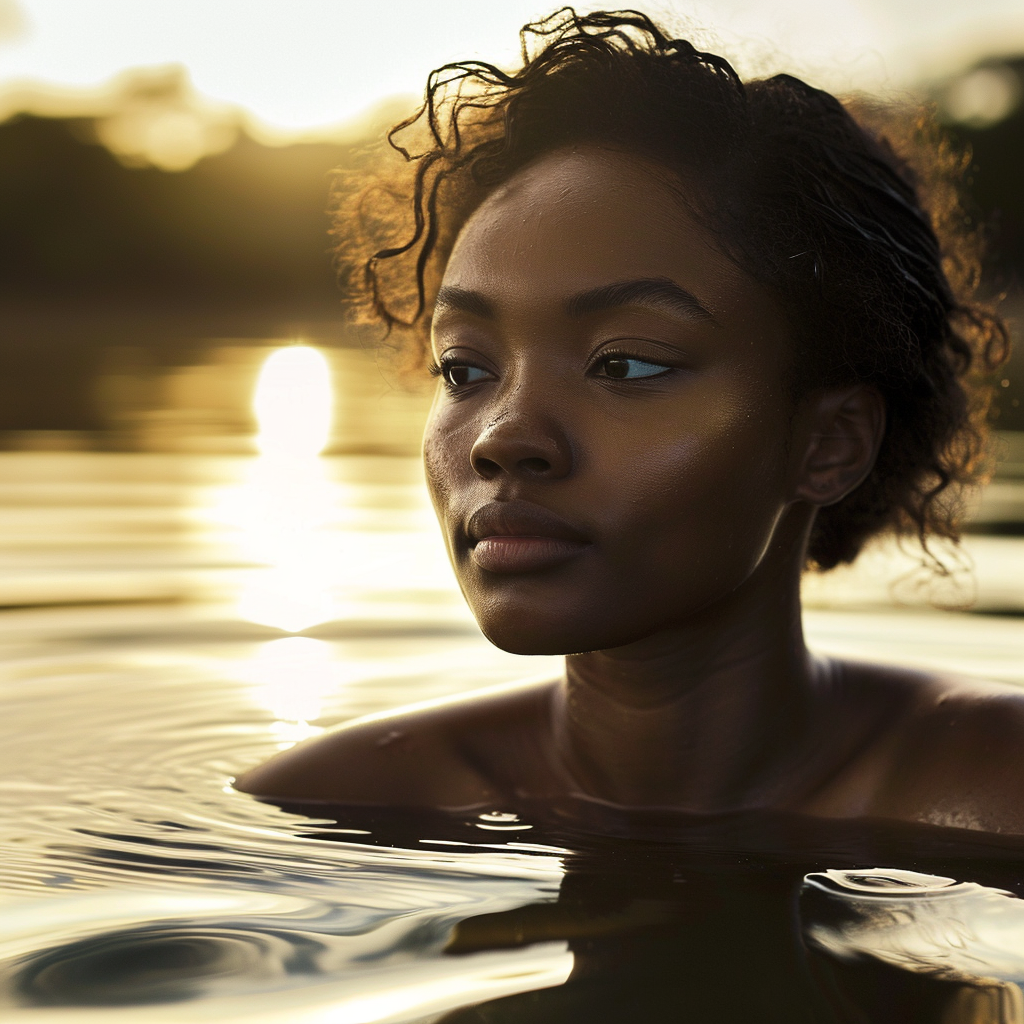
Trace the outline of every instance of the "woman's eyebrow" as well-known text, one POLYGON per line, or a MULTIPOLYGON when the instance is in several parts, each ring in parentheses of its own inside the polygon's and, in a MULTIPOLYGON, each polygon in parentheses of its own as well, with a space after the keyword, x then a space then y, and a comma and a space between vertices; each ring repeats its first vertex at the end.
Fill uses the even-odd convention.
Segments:
POLYGON ((454 286, 442 286, 437 293, 434 304, 435 313, 442 308, 463 312, 486 319, 495 319, 495 309, 492 303, 480 293, 454 286))
MULTIPOLYGON (((714 321, 712 314, 693 294, 667 278, 645 278, 608 284, 576 294, 565 301, 564 308, 567 315, 575 319, 594 313, 625 306, 643 306, 664 311, 690 320, 714 321)), ((495 305, 480 292, 449 285, 440 288, 435 298, 434 314, 442 308, 465 313, 489 320, 496 319, 495 305)))
POLYGON ((565 304, 565 311, 571 318, 579 318, 589 314, 624 306, 642 306, 665 311, 691 320, 714 321, 711 312, 691 293, 667 278, 646 278, 608 284, 580 293, 568 299, 565 304))

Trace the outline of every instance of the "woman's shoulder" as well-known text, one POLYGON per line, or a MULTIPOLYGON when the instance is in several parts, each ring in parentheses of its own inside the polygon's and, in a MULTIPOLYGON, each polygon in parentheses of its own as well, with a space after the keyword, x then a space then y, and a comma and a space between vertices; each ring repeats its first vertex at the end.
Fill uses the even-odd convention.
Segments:
POLYGON ((234 786, 241 791, 272 798, 382 804, 401 806, 466 807, 495 802, 501 795, 480 753, 490 746, 506 744, 512 736, 533 731, 546 719, 546 711, 554 680, 547 679, 498 686, 411 705, 353 720, 285 751, 237 779, 234 786))
POLYGON ((952 674, 847 663, 853 685, 901 691, 900 709, 881 741, 886 748, 886 768, 874 800, 873 812, 883 816, 989 831, 1024 833, 1024 687, 952 674))

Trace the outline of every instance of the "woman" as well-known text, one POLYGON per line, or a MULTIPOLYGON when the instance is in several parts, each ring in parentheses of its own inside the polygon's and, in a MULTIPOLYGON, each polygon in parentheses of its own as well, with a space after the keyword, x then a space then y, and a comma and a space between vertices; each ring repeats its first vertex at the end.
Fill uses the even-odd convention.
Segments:
MULTIPOLYGON (((1006 328, 972 299, 973 264, 946 227, 958 218, 938 155, 916 173, 885 139, 828 95, 786 75, 743 84, 725 60, 668 37, 644 15, 562 12, 524 31, 524 65, 514 75, 477 63, 450 65, 431 76, 424 110, 393 131, 429 129, 418 154, 396 146, 413 169, 405 238, 378 250, 365 266, 365 305, 388 329, 423 342, 440 383, 423 442, 427 477, 460 585, 486 636, 515 654, 566 654, 565 676, 358 720, 285 753, 240 779, 241 790, 276 798, 453 808, 582 803, 702 813, 777 809, 825 818, 873 817, 1024 833, 1024 698, 1011 687, 811 655, 802 638, 799 596, 800 573, 851 562, 868 540, 887 532, 956 539, 954 490, 977 479, 987 397, 977 380, 1007 358, 1006 328)), ((375 198, 369 231, 390 223, 375 198)))

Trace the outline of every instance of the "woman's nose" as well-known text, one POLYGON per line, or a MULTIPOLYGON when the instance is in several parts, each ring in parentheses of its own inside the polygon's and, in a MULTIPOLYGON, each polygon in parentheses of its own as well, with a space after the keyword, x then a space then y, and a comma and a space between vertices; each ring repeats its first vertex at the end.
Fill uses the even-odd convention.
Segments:
POLYGON ((572 453, 568 439, 555 424, 522 415, 506 414, 490 421, 480 433, 470 452, 470 461, 477 474, 486 479, 491 479, 503 473, 526 478, 559 479, 569 475, 572 469, 572 453))

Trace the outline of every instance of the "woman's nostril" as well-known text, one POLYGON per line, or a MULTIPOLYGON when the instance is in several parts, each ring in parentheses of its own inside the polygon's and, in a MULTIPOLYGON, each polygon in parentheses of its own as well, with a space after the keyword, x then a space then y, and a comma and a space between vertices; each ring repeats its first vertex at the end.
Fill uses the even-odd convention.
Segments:
POLYGON ((491 480, 499 474, 527 477, 560 478, 571 471, 571 458, 563 450, 563 444, 549 432, 525 428, 520 424, 514 429, 487 430, 474 443, 470 452, 470 463, 478 476, 491 480))
POLYGON ((499 464, 490 459, 482 457, 477 457, 473 459, 473 467, 479 475, 485 478, 492 478, 502 471, 499 464))

